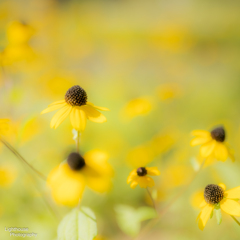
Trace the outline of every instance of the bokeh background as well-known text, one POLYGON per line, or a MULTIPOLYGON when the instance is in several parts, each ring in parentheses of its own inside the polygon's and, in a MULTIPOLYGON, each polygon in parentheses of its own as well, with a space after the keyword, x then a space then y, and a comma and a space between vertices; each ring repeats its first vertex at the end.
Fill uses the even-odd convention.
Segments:
MULTIPOLYGON (((147 192, 139 187, 133 190, 125 182, 130 171, 139 165, 158 166, 161 172, 160 176, 154 178, 156 185, 152 190, 158 209, 164 209, 190 180, 201 161, 198 157, 199 149, 190 147, 191 131, 195 129, 211 130, 215 125, 223 124, 227 133, 227 140, 235 153, 236 161, 216 162, 204 168, 185 192, 168 210, 160 219, 157 224, 141 237, 145 239, 183 240, 194 239, 239 239, 240 229, 230 216, 223 212, 223 223, 218 227, 215 217, 209 221, 203 232, 199 230, 195 220, 200 210, 197 206, 196 196, 201 195, 207 184, 224 182, 229 190, 240 185, 239 163, 240 117, 239 105, 240 99, 240 2, 231 0, 227 1, 185 0, 114 0, 59 1, 47 0, 0 0, 0 38, 1 60, 0 83, 0 118, 10 118, 10 126, 5 137, 35 168, 46 175, 76 148, 69 119, 56 130, 50 129, 50 121, 53 114, 39 115, 52 102, 63 99, 66 92, 71 86, 78 84, 86 90, 89 100, 97 105, 111 108, 110 112, 104 113, 109 122, 103 124, 87 123, 87 127, 81 138, 81 153, 96 149, 106 152, 115 171, 112 190, 108 193, 100 195, 87 189, 84 194, 82 205, 91 207, 96 214, 98 222, 99 239, 132 239, 121 230, 116 219, 116 206, 123 204, 136 208, 151 205, 147 192)), ((49 196, 49 189, 5 147, 0 143, 0 239, 11 239, 4 227, 28 227, 30 232, 38 233, 38 240, 52 240, 57 238, 56 232, 59 221, 72 209, 62 206, 57 206, 49 196), (49 203, 56 213, 49 210, 49 203)))

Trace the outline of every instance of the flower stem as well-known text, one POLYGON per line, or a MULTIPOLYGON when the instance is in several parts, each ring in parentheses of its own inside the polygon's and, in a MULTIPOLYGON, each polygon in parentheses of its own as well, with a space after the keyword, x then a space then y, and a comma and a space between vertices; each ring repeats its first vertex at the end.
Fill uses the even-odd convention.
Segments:
POLYGON ((147 187, 146 189, 151 199, 153 207, 157 213, 157 211, 156 206, 153 198, 151 193, 150 192, 149 188, 147 187))
POLYGON ((41 178, 45 181, 46 179, 46 177, 36 169, 23 158, 17 150, 12 147, 9 143, 1 138, 0 140, 13 154, 25 164, 32 170, 41 178))
POLYGON ((80 150, 80 138, 81 134, 78 130, 77 132, 77 136, 76 143, 76 148, 78 154, 80 150))
POLYGON ((239 226, 240 226, 240 223, 234 216, 230 215, 239 226))

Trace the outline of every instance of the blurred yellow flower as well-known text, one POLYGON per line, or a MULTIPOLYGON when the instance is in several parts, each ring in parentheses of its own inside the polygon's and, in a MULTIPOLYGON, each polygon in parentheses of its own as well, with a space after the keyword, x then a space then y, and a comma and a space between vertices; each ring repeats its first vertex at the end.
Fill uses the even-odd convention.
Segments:
POLYGON ((126 104, 126 105, 123 109, 123 113, 124 117, 133 118, 140 115, 147 115, 152 109, 152 101, 150 101, 150 99, 146 97, 141 97, 143 98, 139 98, 133 99, 126 104))
POLYGON ((86 125, 87 119, 93 122, 102 123, 107 121, 106 117, 101 113, 97 110, 105 111, 109 111, 109 109, 104 107, 100 107, 96 106, 89 102, 87 102, 87 95, 84 89, 77 85, 75 85, 67 91, 65 96, 65 100, 58 101, 53 103, 48 106, 48 108, 42 111, 41 114, 47 113, 55 110, 60 109, 52 118, 50 126, 55 129, 66 119, 69 114, 70 116, 71 124, 75 130, 80 131, 84 131, 86 125))
POLYGON ((28 42, 33 35, 34 33, 34 31, 32 27, 22 22, 16 21, 14 21, 10 23, 7 28, 7 38, 10 44, 18 45, 19 44, 24 44, 28 42))
POLYGON ((17 176, 17 172, 15 168, 13 166, 7 165, 5 166, 0 166, 0 187, 2 187, 7 188, 11 186, 15 180, 17 176))
POLYGON ((234 161, 234 158, 227 145, 224 141, 225 141, 225 131, 223 127, 218 127, 211 131, 211 132, 203 130, 196 130, 192 131, 192 135, 196 137, 195 138, 191 140, 190 144, 191 146, 202 145, 200 149, 200 153, 202 157, 206 158, 208 157, 212 158, 216 158, 217 160, 224 161, 229 157, 234 161))
POLYGON ((61 164, 50 172, 47 181, 48 186, 51 188, 52 195, 55 201, 59 204, 70 206, 76 206, 81 198, 84 191, 86 185, 93 190, 101 193, 105 192, 109 190, 111 186, 111 179, 113 176, 113 170, 111 166, 108 162, 108 155, 100 150, 93 150, 86 153, 83 158, 79 153, 71 153, 68 157, 67 161, 61 164))
POLYGON ((127 184, 131 183, 130 186, 133 190, 138 184, 142 188, 152 187, 155 185, 153 179, 146 175, 156 176, 160 175, 160 172, 157 167, 140 167, 137 169, 133 169, 135 170, 131 171, 127 179, 127 184))
POLYGON ((0 135, 4 135, 8 130, 9 128, 9 124, 10 120, 8 119, 0 119, 0 135))
MULTIPOLYGON (((204 191, 204 201, 203 199, 200 205, 201 211, 197 218, 198 222, 199 229, 203 230, 208 220, 208 219, 212 216, 214 208, 215 210, 218 215, 221 210, 228 214, 232 216, 239 216, 240 218, 240 203, 239 205, 238 201, 240 198, 240 186, 226 191, 226 186, 223 184, 216 185, 215 184, 211 184, 207 185, 204 191)), ((221 216, 220 218, 218 224, 222 223, 221 222, 221 216)), ((221 211, 220 214, 221 215, 221 211)))

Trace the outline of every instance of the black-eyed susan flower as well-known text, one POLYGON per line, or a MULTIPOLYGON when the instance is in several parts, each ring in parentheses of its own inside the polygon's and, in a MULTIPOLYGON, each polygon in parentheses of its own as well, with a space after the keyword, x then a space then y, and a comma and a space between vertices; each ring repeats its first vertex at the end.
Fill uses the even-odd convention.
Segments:
POLYGON ((221 222, 221 210, 228 214, 232 216, 239 216, 240 218, 240 205, 238 202, 240 198, 240 186, 226 191, 226 186, 223 184, 216 185, 214 184, 211 184, 207 185, 204 191, 204 200, 200 203, 201 211, 197 218, 198 222, 198 225, 201 230, 203 230, 206 224, 209 219, 213 214, 213 213, 214 208, 218 219, 218 224, 222 223, 221 222))
POLYGON ((152 176, 156 176, 160 175, 160 172, 157 167, 140 167, 131 171, 127 179, 127 181, 128 185, 130 182, 130 186, 133 190, 138 184, 142 188, 152 187, 155 185, 154 180, 150 177, 148 175, 152 176))
POLYGON ((211 132, 203 130, 196 130, 192 131, 192 135, 196 137, 195 138, 191 140, 191 146, 201 145, 200 149, 200 153, 203 158, 214 158, 221 161, 225 161, 229 156, 234 162, 234 158, 226 143, 225 142, 226 135, 225 131, 223 127, 218 127, 214 129, 211 132))
POLYGON ((60 101, 55 102, 49 105, 48 108, 42 111, 41 114, 47 113, 55 110, 60 109, 52 118, 50 126, 55 129, 70 115, 70 120, 72 125, 75 130, 80 131, 84 131, 86 125, 87 119, 93 122, 102 123, 107 121, 106 117, 101 113, 97 110, 105 111, 109 111, 109 109, 104 107, 98 107, 87 101, 87 94, 84 89, 77 85, 75 85, 68 90, 65 95, 65 99, 60 101))
POLYGON ((76 206, 81 198, 84 191, 86 185, 93 190, 97 192, 103 193, 109 190, 111 186, 111 179, 113 176, 113 170, 111 166, 107 161, 108 155, 101 151, 97 150, 93 150, 86 153, 83 157, 78 153, 72 152, 68 157, 66 162, 64 162, 50 172, 47 181, 48 186, 51 188, 51 192, 54 199, 57 203, 69 206, 76 206))

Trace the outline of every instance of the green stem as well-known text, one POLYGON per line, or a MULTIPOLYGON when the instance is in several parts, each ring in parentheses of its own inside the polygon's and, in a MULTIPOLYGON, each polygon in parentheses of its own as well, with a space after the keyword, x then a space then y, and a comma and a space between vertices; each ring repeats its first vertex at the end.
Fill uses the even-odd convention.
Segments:
POLYGON ((230 215, 239 226, 240 226, 240 223, 234 216, 230 215))
POLYGON ((13 154, 25 164, 32 170, 41 178, 45 181, 46 179, 46 177, 36 169, 23 158, 17 150, 13 148, 10 144, 1 138, 0 140, 13 154))

